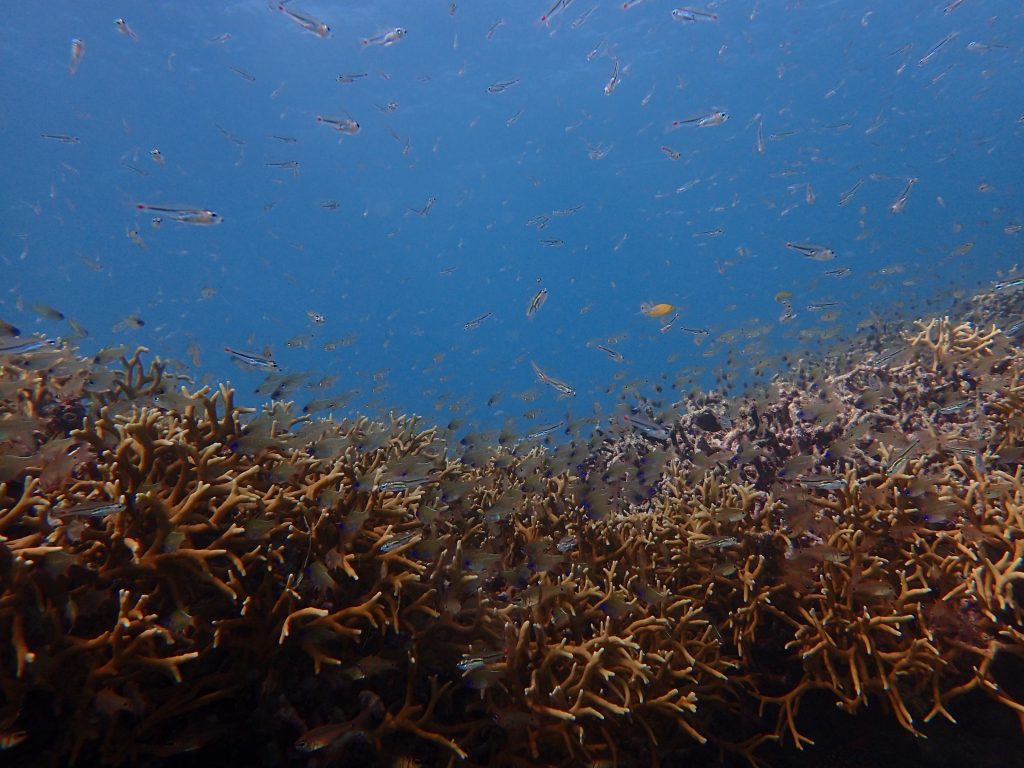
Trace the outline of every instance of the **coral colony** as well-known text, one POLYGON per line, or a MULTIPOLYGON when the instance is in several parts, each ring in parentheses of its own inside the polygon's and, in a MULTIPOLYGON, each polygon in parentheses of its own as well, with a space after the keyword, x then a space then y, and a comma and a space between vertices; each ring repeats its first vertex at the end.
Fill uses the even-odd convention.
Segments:
POLYGON ((689 756, 757 765, 768 742, 784 753, 808 748, 806 701, 829 701, 857 720, 869 704, 913 734, 952 714, 965 694, 1024 715, 1020 686, 1024 536, 1024 360, 1011 332, 975 317, 970 323, 934 318, 888 344, 811 365, 803 360, 762 390, 728 401, 716 393, 694 394, 663 413, 623 408, 585 434, 578 425, 515 441, 481 434, 458 441, 414 418, 317 420, 276 401, 257 412, 236 406, 230 388, 192 390, 141 349, 111 369, 62 344, 24 345, 0 352, 0 687, 4 755, 23 765, 159 764, 180 755, 255 744, 269 765, 678 765, 689 756))

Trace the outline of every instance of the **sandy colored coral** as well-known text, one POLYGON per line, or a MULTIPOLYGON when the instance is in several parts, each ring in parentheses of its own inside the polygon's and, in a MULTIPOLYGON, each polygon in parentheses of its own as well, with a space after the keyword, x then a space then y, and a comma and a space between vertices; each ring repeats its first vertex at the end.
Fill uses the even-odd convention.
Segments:
POLYGON ((766 741, 802 749, 808 743, 801 706, 808 696, 824 696, 854 716, 873 703, 915 734, 967 693, 979 693, 1024 715, 1024 700, 1013 689, 1024 653, 1021 598, 1024 579, 1024 450, 1020 446, 1022 371, 1018 350, 1001 332, 942 320, 926 323, 893 354, 870 355, 843 372, 798 368, 794 380, 777 379, 768 393, 731 402, 713 393, 692 396, 656 422, 621 420, 561 447, 465 448, 416 419, 314 421, 277 402, 256 413, 235 405, 231 389, 189 391, 139 351, 112 373, 62 348, 2 360, 0 434, 5 456, 0 466, 0 631, 9 641, 0 660, 1 723, 27 737, 14 748, 34 764, 138 764, 254 739, 279 764, 563 765, 672 763, 687 754, 757 763, 766 741))

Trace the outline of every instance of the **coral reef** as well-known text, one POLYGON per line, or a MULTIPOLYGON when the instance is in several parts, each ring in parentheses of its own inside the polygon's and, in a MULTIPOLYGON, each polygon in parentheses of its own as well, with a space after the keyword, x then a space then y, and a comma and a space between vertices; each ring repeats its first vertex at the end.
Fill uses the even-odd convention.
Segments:
POLYGON ((996 327, 940 319, 922 324, 892 350, 815 366, 803 362, 767 391, 728 401, 714 393, 695 395, 660 414, 643 407, 621 412, 589 437, 575 424, 562 447, 527 439, 510 449, 471 438, 461 443, 414 418, 314 420, 277 401, 256 412, 236 406, 230 388, 190 390, 139 350, 113 371, 62 346, 0 356, 0 634, 0 727, 11 756, 28 765, 129 765, 257 743, 267 765, 650 765, 692 757, 759 764, 764 749, 800 750, 809 743, 802 704, 825 699, 852 715, 873 703, 909 733, 922 733, 965 695, 981 695, 1023 717, 1024 364, 1013 339, 996 327))

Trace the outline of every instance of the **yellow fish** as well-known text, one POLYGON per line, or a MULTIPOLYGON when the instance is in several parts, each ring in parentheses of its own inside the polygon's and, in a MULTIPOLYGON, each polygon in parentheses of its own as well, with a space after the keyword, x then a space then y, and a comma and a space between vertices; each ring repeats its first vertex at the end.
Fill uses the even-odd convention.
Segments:
POLYGON ((648 317, 655 318, 662 317, 669 314, 676 309, 673 305, 665 303, 659 303, 655 304, 648 302, 643 302, 640 307, 641 313, 648 317))

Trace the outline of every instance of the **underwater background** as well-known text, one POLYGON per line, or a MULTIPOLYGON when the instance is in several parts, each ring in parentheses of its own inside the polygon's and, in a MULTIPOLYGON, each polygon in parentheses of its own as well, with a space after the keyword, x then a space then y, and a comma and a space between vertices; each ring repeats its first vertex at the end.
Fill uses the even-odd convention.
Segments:
POLYGON ((1016 3, 718 2, 690 21, 665 2, 479 3, 304 3, 299 12, 330 27, 322 37, 267 2, 235 3, 51 3, 43 13, 34 3, 10 3, 0 35, 5 72, 0 88, 4 163, 1 318, 26 333, 79 337, 83 350, 144 343, 197 378, 232 381, 253 404, 270 394, 343 412, 416 412, 442 423, 545 425, 656 384, 742 384, 813 347, 842 349, 849 334, 881 317, 911 317, 987 282, 1016 261, 1020 241, 1021 7, 1016 3), (267 371, 237 369, 223 347, 273 357, 281 374, 256 393, 267 371), (194 225, 137 208, 137 204, 214 211, 223 223, 194 225), (571 401, 539 381, 531 363, 577 392, 571 401), (387 45, 361 42, 397 26, 408 33, 387 45), (318 115, 358 122, 355 136, 318 121, 318 115), (673 311, 654 319, 639 312, 642 302, 671 305, 673 311), (531 319, 525 310, 542 288, 547 299, 531 319), (819 261, 785 244, 819 245, 819 261), (721 112, 727 121, 672 125, 721 112), (70 73, 72 38, 85 45, 70 73), (891 210, 912 178, 905 204, 891 210))

